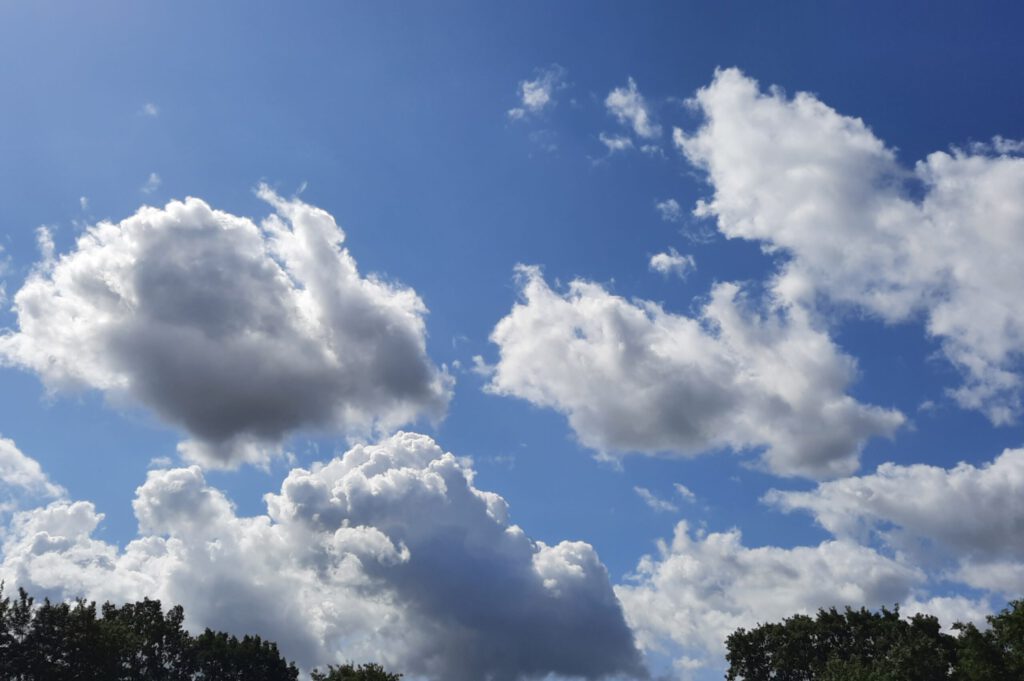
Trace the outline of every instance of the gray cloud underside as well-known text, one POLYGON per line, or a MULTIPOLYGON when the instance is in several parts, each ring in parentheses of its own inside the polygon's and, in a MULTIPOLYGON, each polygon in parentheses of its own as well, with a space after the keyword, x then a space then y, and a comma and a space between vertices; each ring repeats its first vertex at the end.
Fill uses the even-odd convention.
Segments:
POLYGON ((423 304, 414 291, 361 276, 343 244, 344 234, 327 212, 295 200, 284 200, 263 186, 259 193, 276 211, 258 226, 251 220, 214 210, 198 198, 170 203, 162 209, 146 207, 119 223, 102 222, 88 229, 68 254, 43 260, 14 297, 18 329, 0 338, 0 354, 7 363, 34 370, 53 392, 83 387, 101 390, 114 400, 142 404, 191 435, 179 448, 186 457, 212 466, 264 461, 292 430, 307 428, 362 435, 424 418, 439 419, 446 409, 453 381, 426 358, 423 304))
POLYGON ((54 598, 83 597, 121 601, 147 596, 185 605, 190 626, 259 633, 280 643, 284 652, 307 667, 346 660, 377 660, 411 675, 451 681, 508 680, 557 676, 597 679, 609 676, 644 678, 646 673, 603 564, 590 544, 566 541, 553 546, 532 540, 508 519, 508 506, 500 496, 474 488, 469 461, 444 452, 427 436, 401 432, 375 445, 360 445, 322 466, 291 471, 278 494, 266 495, 267 514, 240 518, 226 496, 206 483, 199 467, 151 471, 133 503, 141 535, 122 550, 92 536, 102 517, 91 503, 61 500, 16 514, 4 538, 1 574, 8 582, 54 598))

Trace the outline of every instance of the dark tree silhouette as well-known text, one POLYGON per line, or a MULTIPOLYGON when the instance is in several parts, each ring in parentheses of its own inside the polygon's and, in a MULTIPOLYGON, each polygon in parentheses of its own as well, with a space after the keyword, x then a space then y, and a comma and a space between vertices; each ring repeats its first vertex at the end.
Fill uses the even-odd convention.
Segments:
POLYGON ((351 664, 347 664, 337 667, 330 665, 325 673, 315 670, 312 674, 312 681, 399 681, 402 675, 387 672, 379 665, 371 663, 356 667, 351 664))
MULTIPOLYGON (((106 602, 98 611, 95 603, 80 600, 73 603, 51 603, 48 599, 38 604, 22 589, 14 599, 5 595, 0 583, 0 681, 297 681, 299 673, 295 665, 282 657, 275 643, 248 634, 242 638, 209 629, 194 637, 183 627, 184 613, 180 606, 172 607, 165 613, 159 601, 148 600, 116 606, 106 602)), ((354 666, 348 664, 338 667, 330 666, 326 673, 313 671, 315 681, 398 681, 400 675, 387 672, 377 664, 354 666)))
POLYGON ((739 629, 727 638, 728 681, 1024 681, 1024 600, 1017 600, 1000 613, 988 617, 990 628, 982 632, 972 624, 957 624, 958 636, 943 633, 936 617, 918 614, 909 619, 900 618, 898 608, 874 612, 864 609, 820 610, 815 617, 796 615, 778 623, 763 624, 751 630, 739 629))

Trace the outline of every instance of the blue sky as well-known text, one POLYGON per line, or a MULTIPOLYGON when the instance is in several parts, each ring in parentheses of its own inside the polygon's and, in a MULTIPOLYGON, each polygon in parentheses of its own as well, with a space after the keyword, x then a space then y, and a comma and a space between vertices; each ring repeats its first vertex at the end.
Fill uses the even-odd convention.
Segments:
POLYGON ((193 607, 192 626, 261 627, 305 666, 352 658, 381 659, 419 678, 531 678, 544 676, 718 678, 721 631, 823 606, 901 604, 952 619, 978 619, 1024 589, 1021 393, 1024 177, 1019 10, 1009 3, 756 3, 512 3, 42 3, 0 6, 0 216, 5 294, 0 345, 4 576, 55 597, 140 598, 204 602, 203 588, 224 596, 193 607), (291 587, 352 616, 317 609, 308 627, 271 621, 260 608, 291 587), (327 526, 300 491, 306 475, 331 488, 345 531, 327 526), (376 585, 373 597, 309 567, 327 556, 376 585), (359 469, 355 443, 377 443, 382 468, 359 469), (572 642, 604 641, 608 659, 584 661, 572 642), (419 505, 439 478, 452 495, 440 507, 419 505), (504 498, 510 517, 473 505, 488 492, 504 498), (484 657, 457 664, 467 631, 484 657), (474 606, 444 608, 426 594, 445 594, 474 606), (367 478, 379 505, 350 496, 367 478), (434 445, 390 436, 399 429, 424 434, 434 445), (208 541, 238 551, 219 563, 208 541), (30 541, 44 531, 54 542, 47 552, 30 541), (469 497, 452 490, 472 470, 469 497), (547 651, 536 632, 566 642, 547 651), (249 564, 249 583, 226 565, 249 564), (280 556, 256 555, 266 541, 280 556))

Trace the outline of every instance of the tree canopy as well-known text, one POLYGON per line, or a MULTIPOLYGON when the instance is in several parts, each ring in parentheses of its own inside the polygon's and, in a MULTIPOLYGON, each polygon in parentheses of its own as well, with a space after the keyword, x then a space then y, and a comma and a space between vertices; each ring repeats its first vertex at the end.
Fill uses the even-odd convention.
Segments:
MULTIPOLYGON (((45 600, 39 605, 22 589, 16 599, 4 595, 0 584, 0 668, 4 681, 297 681, 299 673, 297 667, 281 655, 276 644, 253 635, 237 636, 209 629, 194 637, 184 627, 184 611, 179 605, 164 611, 159 601, 147 599, 118 606, 107 603, 98 608, 94 602, 56 603, 45 600)), ((398 681, 402 675, 386 672, 377 664, 359 665, 345 664, 339 667, 329 666, 326 672, 313 671, 313 681, 398 681)))
POLYGON ((727 641, 728 681, 1019 681, 1024 678, 1024 600, 1016 600, 999 613, 988 617, 989 628, 981 631, 973 624, 955 624, 956 635, 944 632, 934 616, 919 614, 908 619, 900 616, 898 608, 874 612, 866 609, 819 610, 816 616, 795 615, 779 623, 762 624, 751 630, 737 629, 727 641))

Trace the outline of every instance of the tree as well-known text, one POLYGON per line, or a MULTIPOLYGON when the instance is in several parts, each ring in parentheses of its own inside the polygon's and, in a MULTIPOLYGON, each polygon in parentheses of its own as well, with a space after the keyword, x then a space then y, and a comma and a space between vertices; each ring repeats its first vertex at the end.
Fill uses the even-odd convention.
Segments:
POLYGON ((399 681, 401 674, 386 672, 380 665, 372 663, 362 665, 355 667, 350 663, 339 666, 330 665, 325 673, 315 669, 311 675, 313 681, 399 681))
MULTIPOLYGON (((159 601, 147 599, 118 606, 106 603, 98 610, 94 602, 53 603, 46 599, 39 605, 22 589, 15 600, 5 595, 0 582, 0 681, 298 681, 298 668, 281 655, 276 644, 253 635, 238 637, 209 629, 194 637, 184 627, 184 610, 178 605, 165 612, 159 601)), ((402 675, 387 672, 375 663, 357 667, 347 664, 339 667, 330 666, 326 673, 312 672, 315 681, 398 681, 402 675)))
POLYGON ((974 624, 956 624, 955 628, 959 631, 957 681, 1018 681, 1024 678, 1024 599, 1013 601, 999 613, 987 617, 989 628, 981 632, 974 624))
POLYGON ((727 642, 728 680, 759 681, 1017 681, 1024 679, 1024 600, 1015 600, 999 613, 988 617, 988 629, 980 630, 973 624, 956 623, 957 636, 943 633, 936 617, 920 614, 908 619, 900 618, 898 608, 873 612, 864 609, 820 610, 814 618, 798 614, 779 623, 762 624, 749 631, 741 628, 729 636, 727 642))

